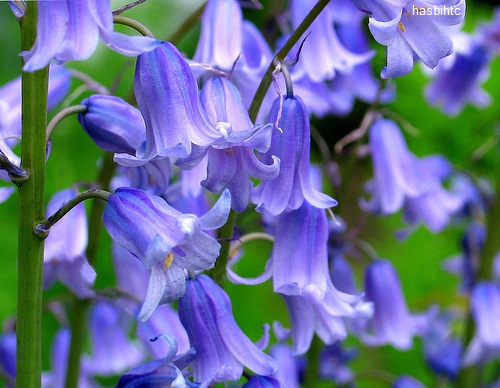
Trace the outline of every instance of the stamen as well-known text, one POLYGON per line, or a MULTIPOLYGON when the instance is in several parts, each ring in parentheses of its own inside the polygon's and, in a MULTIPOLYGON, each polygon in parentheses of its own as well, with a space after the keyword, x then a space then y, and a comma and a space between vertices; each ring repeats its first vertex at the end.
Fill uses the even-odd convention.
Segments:
POLYGON ((164 269, 168 269, 171 265, 173 261, 174 257, 172 253, 168 253, 168 254, 165 258, 163 267, 164 269))
POLYGON ((406 32, 406 30, 402 22, 400 22, 402 21, 398 22, 398 26, 399 28, 402 32, 406 32))

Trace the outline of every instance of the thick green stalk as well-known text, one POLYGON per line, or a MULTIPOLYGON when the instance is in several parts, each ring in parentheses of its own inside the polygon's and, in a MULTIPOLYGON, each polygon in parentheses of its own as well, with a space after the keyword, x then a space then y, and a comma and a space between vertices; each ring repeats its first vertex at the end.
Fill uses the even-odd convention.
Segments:
MULTIPOLYGON (((17 342, 17 387, 37 388, 41 386, 41 332, 43 259, 44 248, 43 239, 34 234, 34 226, 44 218, 45 165, 46 151, 45 131, 47 120, 48 67, 33 73, 22 72, 22 134, 21 167, 27 171, 30 177, 26 180, 18 183, 19 193, 18 283, 17 342)), ((25 15, 21 21, 22 50, 29 50, 34 44, 36 37, 37 2, 28 2, 25 15)))
MULTIPOLYGON (((73 305, 74 309, 71 324, 71 330, 72 334, 67 368, 66 383, 66 388, 77 388, 81 362, 81 355, 83 351, 83 346, 87 328, 87 317, 91 304, 91 300, 87 299, 79 299, 75 297, 73 305)), ((97 256, 102 227, 102 215, 107 202, 96 199, 92 205, 89 222, 89 237, 86 255, 89 263, 93 265, 97 256)), ((99 187, 104 190, 108 189, 115 170, 116 166, 113 160, 113 153, 108 152, 105 156, 104 162, 97 181, 99 187)))

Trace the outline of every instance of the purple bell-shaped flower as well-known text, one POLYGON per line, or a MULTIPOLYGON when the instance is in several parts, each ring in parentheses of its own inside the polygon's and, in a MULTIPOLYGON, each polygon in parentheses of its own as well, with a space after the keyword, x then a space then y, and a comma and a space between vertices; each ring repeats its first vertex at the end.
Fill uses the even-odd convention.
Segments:
POLYGON ((183 297, 179 299, 179 316, 188 333, 192 347, 196 350, 197 356, 193 361, 194 380, 204 383, 227 381, 236 381, 241 377, 244 365, 257 374, 265 376, 273 374, 276 370, 277 365, 275 360, 258 349, 241 330, 234 319, 230 300, 228 296, 212 279, 205 275, 200 275, 195 279, 188 281, 186 292, 183 297))

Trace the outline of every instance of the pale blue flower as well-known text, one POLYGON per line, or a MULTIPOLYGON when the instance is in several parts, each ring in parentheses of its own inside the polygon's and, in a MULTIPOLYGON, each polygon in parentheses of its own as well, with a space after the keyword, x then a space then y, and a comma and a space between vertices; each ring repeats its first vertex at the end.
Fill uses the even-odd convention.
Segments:
POLYGON ((242 331, 235 322, 229 297, 212 279, 205 275, 198 275, 197 279, 188 280, 186 292, 179 300, 179 316, 186 329, 192 346, 197 351, 197 356, 193 361, 193 368, 194 380, 207 384, 212 382, 235 381, 241 377, 244 365, 257 374, 265 376, 272 374, 276 371, 276 361, 258 349, 242 331))
POLYGON ((113 239, 141 260, 150 273, 149 288, 138 319, 143 321, 149 318, 158 304, 172 302, 184 294, 186 285, 186 277, 185 270, 196 271, 206 270, 212 267, 220 251, 220 244, 203 231, 216 229, 224 224, 229 213, 231 200, 229 192, 225 191, 211 210, 201 217, 191 214, 184 214, 173 208, 160 197, 150 195, 141 190, 129 188, 121 188, 110 196, 103 217, 106 228, 113 239))
POLYGON ((39 1, 38 8, 37 36, 34 46, 28 51, 22 52, 25 62, 23 70, 32 72, 45 67, 54 58, 56 62, 61 63, 71 60, 84 60, 90 57, 96 49, 99 38, 103 40, 107 46, 124 55, 133 56, 154 49, 161 42, 149 37, 129 36, 113 31, 113 20, 110 0, 81 0, 77 1, 66 0, 62 1, 39 1))

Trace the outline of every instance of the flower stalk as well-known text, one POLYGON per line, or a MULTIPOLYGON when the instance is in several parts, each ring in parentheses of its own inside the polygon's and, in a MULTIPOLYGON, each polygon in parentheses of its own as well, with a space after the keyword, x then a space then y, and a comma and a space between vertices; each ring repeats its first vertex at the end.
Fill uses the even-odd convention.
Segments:
MULTIPOLYGON (((47 120, 48 82, 48 67, 32 73, 22 72, 22 137, 21 168, 27 171, 29 175, 29 179, 18 183, 19 193, 18 260, 18 301, 17 324, 17 358, 16 363, 17 387, 37 388, 41 386, 41 344, 42 292, 44 241, 34 231, 34 226, 44 218, 45 165, 46 151, 46 141, 45 132, 47 120)), ((20 20, 22 43, 22 51, 29 50, 35 42, 37 31, 37 2, 28 2, 24 17, 20 20)))

